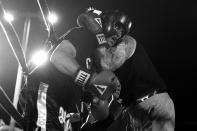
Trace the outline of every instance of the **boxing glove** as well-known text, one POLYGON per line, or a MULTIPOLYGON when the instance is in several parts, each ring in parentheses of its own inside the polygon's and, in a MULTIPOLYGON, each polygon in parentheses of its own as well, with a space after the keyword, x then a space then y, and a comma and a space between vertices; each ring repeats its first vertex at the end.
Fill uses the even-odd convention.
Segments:
POLYGON ((98 97, 100 99, 104 100, 108 100, 111 96, 114 91, 115 91, 117 86, 119 86, 119 82, 118 79, 113 72, 109 71, 102 71, 99 73, 91 73, 90 71, 86 71, 81 69, 80 68, 76 76, 75 77, 75 83, 81 86, 84 90, 92 93, 98 97))

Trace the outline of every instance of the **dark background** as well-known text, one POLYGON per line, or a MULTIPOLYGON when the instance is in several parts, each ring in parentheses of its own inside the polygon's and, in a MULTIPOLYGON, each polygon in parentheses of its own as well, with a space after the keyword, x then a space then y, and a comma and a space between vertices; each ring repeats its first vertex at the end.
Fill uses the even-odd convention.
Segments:
MULTIPOLYGON (((79 14, 84 11, 87 7, 92 6, 102 10, 109 9, 118 9, 127 13, 133 21, 133 27, 131 33, 136 40, 144 45, 146 50, 156 67, 158 71, 163 78, 167 85, 169 93, 174 101, 176 113, 176 130, 188 130, 197 128, 197 123, 196 90, 195 92, 196 84, 196 68, 197 64, 196 60, 196 40, 195 33, 196 35, 197 11, 197 4, 191 0, 184 1, 176 0, 48 0, 49 8, 59 16, 59 21, 55 25, 55 31, 57 36, 59 36, 72 27, 76 25, 76 19, 79 14)), ((46 39, 47 35, 46 29, 40 15, 39 9, 35 0, 5 0, 4 3, 5 9, 11 11, 15 16, 15 20, 13 24, 22 41, 23 25, 24 27, 25 16, 31 14, 31 25, 28 47, 26 56, 28 60, 32 53, 41 47, 41 43, 46 39)), ((4 88, 10 99, 13 99, 17 68, 17 62, 9 46, 1 28, 0 31, 0 85, 4 88)), ((3 118, 8 124, 9 118, 1 108, 0 111, 0 118, 3 118)))

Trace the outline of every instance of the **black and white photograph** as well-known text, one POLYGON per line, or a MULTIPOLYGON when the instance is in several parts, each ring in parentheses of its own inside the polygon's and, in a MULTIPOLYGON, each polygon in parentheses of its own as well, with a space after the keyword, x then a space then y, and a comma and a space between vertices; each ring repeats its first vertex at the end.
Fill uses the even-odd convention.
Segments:
POLYGON ((185 1, 181 0, 0 0, 0 131, 182 131, 196 130, 197 126, 196 86, 197 62, 196 44, 197 18, 197 2, 190 0, 185 1))

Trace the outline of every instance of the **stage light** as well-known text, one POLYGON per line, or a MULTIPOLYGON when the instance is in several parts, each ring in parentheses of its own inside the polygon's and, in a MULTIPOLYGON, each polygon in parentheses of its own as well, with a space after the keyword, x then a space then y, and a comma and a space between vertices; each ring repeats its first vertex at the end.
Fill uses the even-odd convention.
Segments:
POLYGON ((50 13, 48 16, 48 21, 52 24, 56 23, 58 19, 57 15, 54 13, 50 13))
POLYGON ((11 13, 5 12, 4 15, 4 19, 8 21, 8 22, 12 22, 14 19, 13 15, 11 13))
POLYGON ((34 54, 33 55, 31 59, 31 62, 37 66, 41 65, 46 62, 48 57, 48 53, 46 51, 42 50, 41 50, 39 51, 38 51, 34 54))

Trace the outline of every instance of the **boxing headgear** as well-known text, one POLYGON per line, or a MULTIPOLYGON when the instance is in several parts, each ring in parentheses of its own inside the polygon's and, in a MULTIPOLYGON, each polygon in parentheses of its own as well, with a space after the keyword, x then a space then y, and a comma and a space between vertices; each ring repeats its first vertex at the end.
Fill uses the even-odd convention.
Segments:
POLYGON ((120 11, 116 10, 111 10, 107 11, 103 13, 102 14, 103 31, 106 37, 109 37, 113 35, 118 35, 120 32, 121 30, 121 34, 120 38, 124 36, 124 35, 129 33, 131 28, 132 23, 128 16, 124 13, 120 11))
POLYGON ((78 16, 77 20, 77 24, 80 26, 86 27, 88 29, 93 33, 95 34, 102 33, 102 25, 100 16, 102 12, 98 10, 92 9, 93 10, 88 10, 80 15, 78 16))

